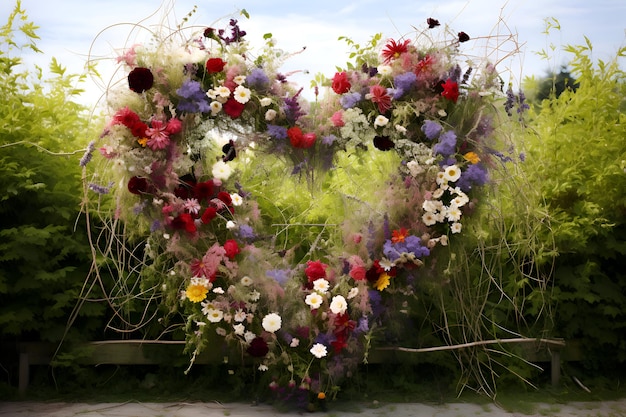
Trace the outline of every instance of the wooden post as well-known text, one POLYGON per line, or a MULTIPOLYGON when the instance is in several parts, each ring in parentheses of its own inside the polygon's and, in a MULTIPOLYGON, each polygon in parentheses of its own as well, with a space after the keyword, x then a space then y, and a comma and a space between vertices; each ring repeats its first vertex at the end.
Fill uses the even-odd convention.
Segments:
POLYGON ((19 356, 19 377, 18 388, 20 395, 24 395, 29 384, 29 356, 27 352, 21 352, 19 356))
POLYGON ((557 387, 560 382, 560 367, 561 363, 560 358, 560 349, 552 349, 551 354, 551 378, 552 386, 557 387))

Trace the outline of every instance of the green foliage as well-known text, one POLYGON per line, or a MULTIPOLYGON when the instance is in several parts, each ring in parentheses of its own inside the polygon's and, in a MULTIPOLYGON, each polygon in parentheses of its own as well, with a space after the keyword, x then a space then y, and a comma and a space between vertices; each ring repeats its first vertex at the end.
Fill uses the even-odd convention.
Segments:
POLYGON ((625 234, 626 194, 626 141, 625 117, 623 111, 626 94, 625 72, 619 68, 619 59, 626 55, 626 48, 619 49, 614 60, 607 62, 599 61, 594 64, 591 58, 592 46, 588 38, 586 45, 568 46, 564 49, 573 56, 569 64, 579 86, 577 90, 566 90, 558 97, 554 95, 543 101, 540 108, 534 113, 524 138, 527 148, 527 158, 524 168, 530 187, 538 191, 544 201, 536 201, 537 209, 546 211, 551 219, 536 231, 540 236, 553 236, 558 255, 554 261, 554 283, 553 300, 556 306, 555 334, 568 339, 582 339, 590 364, 607 368, 626 361, 624 340, 617 336, 625 333, 626 317, 623 306, 626 301, 626 279, 622 265, 626 250, 625 234))
MULTIPOLYGON (((0 28, 3 48, 0 52, 0 95, 4 98, 0 103, 0 215, 2 219, 0 234, 0 339, 59 341, 62 337, 70 314, 77 302, 90 264, 90 253, 84 221, 79 218, 81 203, 81 169, 78 163, 84 150, 66 152, 70 150, 84 148, 89 132, 89 119, 86 109, 72 100, 81 90, 76 86, 82 81, 82 77, 66 74, 64 68, 53 58, 50 63, 51 78, 44 79, 39 68, 32 71, 24 67, 18 55, 26 48, 40 53, 36 45, 36 26, 30 22, 18 1, 6 25, 0 28)), ((101 308, 81 310, 83 318, 79 332, 84 336, 95 330, 95 318, 103 314, 101 308)))

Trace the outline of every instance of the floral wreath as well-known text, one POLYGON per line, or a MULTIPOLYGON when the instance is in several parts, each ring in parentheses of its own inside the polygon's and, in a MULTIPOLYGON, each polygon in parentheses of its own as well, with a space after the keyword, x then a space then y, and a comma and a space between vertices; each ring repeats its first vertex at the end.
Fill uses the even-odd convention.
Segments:
MULTIPOLYGON (((238 21, 232 18, 225 29, 206 28, 179 42, 171 34, 150 45, 134 45, 116 59, 127 72, 127 82, 107 92, 110 117, 100 140, 99 152, 109 163, 104 171, 116 179, 106 187, 92 181, 88 187, 97 194, 115 193, 115 218, 123 219, 135 236, 146 237, 139 266, 142 288, 158 288, 164 320, 175 320, 183 328, 191 363, 205 350, 227 349, 238 354, 266 376, 267 387, 277 392, 325 393, 332 391, 353 367, 364 360, 378 329, 384 328, 387 300, 412 294, 417 281, 433 269, 437 251, 445 250, 449 240, 462 233, 462 220, 479 202, 480 188, 489 181, 489 169, 501 155, 494 149, 493 102, 501 97, 501 83, 493 64, 460 63, 461 44, 470 38, 463 32, 438 44, 425 34, 440 25, 431 17, 416 38, 382 41, 379 34, 353 56, 355 60, 329 78, 318 78, 314 103, 301 98, 302 92, 279 69, 289 55, 277 49, 271 35, 265 35, 265 46, 255 56, 238 21), (329 203, 316 210, 306 205, 315 200, 329 203), (335 216, 336 224, 328 220, 338 204, 345 208, 335 216), (357 186, 350 185, 344 172, 361 181, 357 186), (296 212, 304 207, 311 214, 305 219, 296 212), (280 183, 268 186, 269 176, 280 183)), ((92 142, 80 165, 86 166, 97 144, 92 142)))

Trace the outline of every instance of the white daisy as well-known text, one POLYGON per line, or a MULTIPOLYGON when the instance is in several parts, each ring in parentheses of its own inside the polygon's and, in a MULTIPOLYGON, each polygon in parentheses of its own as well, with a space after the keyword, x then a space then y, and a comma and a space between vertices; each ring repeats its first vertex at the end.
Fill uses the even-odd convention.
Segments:
POLYGON ((320 343, 315 343, 317 344, 313 345, 310 351, 315 357, 320 358, 325 357, 327 354, 327 347, 320 343))
POLYGON ((329 289, 330 285, 329 283, 330 282, 325 279, 321 278, 316 280, 313 283, 313 289, 318 292, 322 294, 326 293, 329 289))
POLYGON ((346 312, 348 306, 347 303, 346 299, 342 296, 341 295, 337 295, 333 297, 333 298, 330 305, 330 310, 335 314, 342 314, 346 312))
POLYGON ((240 85, 234 89, 234 97, 236 101, 242 104, 246 104, 250 99, 251 95, 251 91, 247 88, 241 85, 240 85))
POLYGON ((315 292, 308 294, 305 298, 305 303, 310 306, 311 310, 317 309, 320 307, 323 302, 323 297, 319 294, 315 292))
POLYGON ((269 332, 273 333, 277 331, 281 328, 282 323, 282 319, 278 314, 274 313, 270 313, 265 316, 262 321, 262 325, 265 330, 269 332))

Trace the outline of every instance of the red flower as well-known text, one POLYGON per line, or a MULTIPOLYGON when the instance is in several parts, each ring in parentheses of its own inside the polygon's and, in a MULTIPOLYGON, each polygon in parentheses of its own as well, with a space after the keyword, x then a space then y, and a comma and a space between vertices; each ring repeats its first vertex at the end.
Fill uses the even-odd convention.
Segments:
POLYGON ((143 123, 138 115, 127 107, 125 107, 116 112, 113 118, 112 125, 121 124, 127 127, 135 137, 140 138, 144 138, 146 135, 146 131, 148 128, 147 124, 143 123))
POLYGON ((231 97, 227 101, 223 106, 223 111, 233 119, 240 117, 245 107, 245 104, 240 103, 231 97))
POLYGON ((236 255, 240 253, 240 249, 236 241, 232 239, 229 239, 224 243, 223 247, 225 251, 227 257, 231 260, 233 260, 236 255))
POLYGON ((214 184, 212 180, 209 181, 197 183, 194 187, 193 193, 195 197, 198 201, 203 201, 203 200, 211 198, 213 194, 213 190, 214 184))
POLYGON ((401 230, 393 230, 392 233, 392 237, 391 239, 392 243, 400 243, 405 241, 405 239, 408 235, 408 229, 404 228, 399 229, 401 230))
POLYGON ((305 274, 310 282, 313 282, 318 279, 322 278, 326 278, 326 271, 327 265, 319 261, 307 261, 307 266, 305 270, 305 274))
POLYGON ((231 196, 228 192, 224 191, 220 191, 217 195, 217 198, 223 202, 226 206, 231 206, 232 204, 232 200, 231 196))
POLYGON ((315 133, 310 133, 304 134, 299 127, 295 126, 288 129, 287 134, 290 140, 291 145, 295 148, 300 148, 304 149, 312 147, 315 143, 316 137, 315 133))
POLYGON ((382 52, 382 55, 384 59, 384 63, 389 63, 392 59, 396 59, 400 57, 404 53, 408 52, 408 45, 410 44, 410 40, 406 40, 402 43, 398 43, 394 40, 390 39, 385 47, 382 52))
POLYGON ((355 266, 350 270, 349 275, 356 281, 360 281, 365 279, 366 277, 367 270, 362 266, 355 266))
POLYGON ((418 75, 422 72, 427 71, 431 66, 433 62, 433 59, 431 55, 426 55, 423 59, 418 62, 415 68, 415 74, 418 75))
POLYGON ((386 88, 378 84, 370 87, 371 101, 378 104, 378 108, 380 113, 384 113, 391 108, 391 97, 387 93, 386 88))
POLYGON ((448 80, 440 86, 444 89, 441 93, 442 96, 450 100, 455 103, 456 103, 459 96, 458 84, 450 79, 446 79, 448 80))
POLYGON ((152 73, 148 68, 140 67, 136 67, 128 74, 128 78, 129 88, 133 91, 137 93, 142 93, 152 87, 154 82, 154 77, 152 73))
POLYGON ((195 233, 197 229, 196 228, 194 220, 192 216, 188 213, 182 213, 173 219, 171 223, 171 227, 176 230, 184 230, 190 233, 195 233))
POLYGON ((209 58, 206 63, 206 68, 207 72, 212 74, 222 72, 226 64, 221 58, 209 58))
POLYGON ((145 178, 134 176, 129 180, 128 185, 128 190, 132 193, 138 195, 148 192, 149 185, 147 179, 145 178))
POLYGON ((331 346, 333 347, 335 355, 336 354, 340 354, 343 349, 347 347, 347 345, 346 338, 344 334, 341 333, 337 335, 335 340, 331 342, 331 346))
POLYGON ((331 87, 335 93, 339 94, 343 94, 349 91, 351 87, 351 85, 348 79, 346 72, 337 72, 333 78, 331 87))
POLYGON ((217 209, 214 207, 208 207, 204 212, 201 217, 201 221, 205 224, 207 224, 211 222, 217 215, 217 209))

